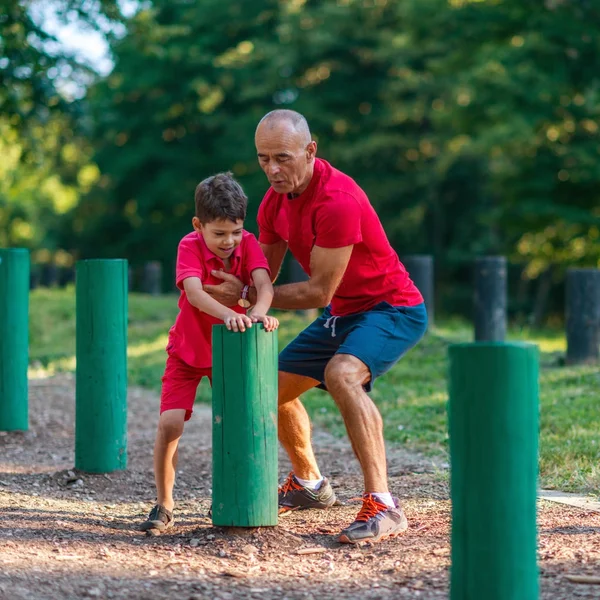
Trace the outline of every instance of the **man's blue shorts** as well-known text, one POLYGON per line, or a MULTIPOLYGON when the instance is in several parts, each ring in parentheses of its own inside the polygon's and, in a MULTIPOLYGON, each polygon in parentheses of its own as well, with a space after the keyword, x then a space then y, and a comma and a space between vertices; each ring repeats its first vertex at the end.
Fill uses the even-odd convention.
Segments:
POLYGON ((320 382, 319 388, 326 389, 324 378, 325 369, 330 359, 336 354, 348 354, 357 357, 370 369, 371 379, 364 387, 369 392, 375 379, 386 372, 410 349, 421 339, 427 329, 427 315, 424 303, 413 307, 400 306, 396 307, 386 302, 381 302, 368 311, 345 316, 333 317, 328 306, 322 314, 283 349, 279 356, 279 370, 312 378, 320 382))

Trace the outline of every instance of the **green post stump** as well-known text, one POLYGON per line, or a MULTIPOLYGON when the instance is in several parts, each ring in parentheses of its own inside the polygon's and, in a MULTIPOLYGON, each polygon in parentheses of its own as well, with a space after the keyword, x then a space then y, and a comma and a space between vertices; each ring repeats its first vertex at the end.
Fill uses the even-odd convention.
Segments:
POLYGON ((126 468, 127 456, 127 313, 128 268, 126 260, 86 260, 77 262, 76 279, 76 400, 75 467, 80 470, 95 473, 105 473, 126 468))
POLYGON ((536 560, 536 490, 538 467, 538 351, 535 345, 522 343, 475 343, 450 346, 449 409, 452 509, 452 545, 451 600, 534 600, 538 599, 538 576, 536 560))
POLYGON ((278 521, 278 498, 277 494, 278 474, 277 399, 277 334, 266 332, 262 325, 255 325, 244 333, 229 332, 225 326, 213 326, 213 389, 212 393, 213 419, 213 485, 212 518, 214 525, 244 527, 275 526, 278 521))
POLYGON ((28 323, 29 289, 30 264, 29 250, 16 248, 14 249, 0 249, 0 431, 28 430, 28 323))

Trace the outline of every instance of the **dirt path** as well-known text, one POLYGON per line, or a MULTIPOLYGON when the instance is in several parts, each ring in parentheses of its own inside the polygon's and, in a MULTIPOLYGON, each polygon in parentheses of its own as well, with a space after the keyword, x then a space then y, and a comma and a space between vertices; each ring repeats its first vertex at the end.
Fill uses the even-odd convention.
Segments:
MULTIPOLYGON (((354 518, 359 505, 346 502, 362 490, 358 466, 346 442, 319 431, 315 436, 319 460, 345 505, 326 511, 297 512, 281 519, 278 527, 235 532, 214 528, 206 514, 210 503, 210 412, 200 406, 186 430, 180 453, 180 469, 177 485, 177 526, 173 533, 152 539, 135 530, 153 502, 152 450, 158 402, 156 395, 136 388, 129 391, 129 466, 126 472, 108 475, 73 474, 74 383, 72 377, 64 375, 52 379, 32 381, 30 395, 31 430, 26 433, 0 433, 0 600, 100 598, 170 600, 258 598, 268 599, 399 598, 442 599, 448 596, 449 540, 450 514, 445 473, 433 472, 430 462, 392 447, 389 467, 393 492, 404 499, 410 530, 400 539, 361 549, 338 544, 334 535, 354 518), (325 551, 300 556, 297 550, 316 547, 325 551)), ((600 598, 600 586, 575 584, 566 579, 568 575, 600 575, 600 515, 541 501, 539 513, 541 582, 544 599, 600 598)), ((289 466, 282 455, 280 469, 283 476, 289 466)))

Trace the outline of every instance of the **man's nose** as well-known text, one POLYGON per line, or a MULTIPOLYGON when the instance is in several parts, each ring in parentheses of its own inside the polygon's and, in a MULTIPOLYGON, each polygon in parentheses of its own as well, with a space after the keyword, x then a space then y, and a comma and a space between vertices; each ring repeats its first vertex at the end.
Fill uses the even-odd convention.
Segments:
POLYGON ((275 162, 271 162, 268 167, 268 171, 271 175, 275 175, 279 173, 280 169, 279 165, 275 162))

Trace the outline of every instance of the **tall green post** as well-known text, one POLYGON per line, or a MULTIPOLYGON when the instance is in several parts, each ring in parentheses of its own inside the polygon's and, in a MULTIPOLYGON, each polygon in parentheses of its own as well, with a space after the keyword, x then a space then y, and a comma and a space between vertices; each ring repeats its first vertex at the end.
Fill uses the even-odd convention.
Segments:
POLYGON ((278 497, 277 492, 278 472, 277 402, 277 332, 265 332, 263 325, 255 325, 244 333, 229 332, 225 326, 213 326, 213 485, 212 518, 214 525, 245 527, 274 526, 278 521, 278 497))
POLYGON ((0 249, 0 431, 28 430, 28 317, 30 262, 28 249, 14 248, 16 249, 0 249))
POLYGON ((538 596, 538 574, 536 560, 536 489, 538 468, 538 348, 531 343, 490 343, 456 344, 450 347, 449 411, 452 511, 452 541, 451 600, 536 600, 538 596))
POLYGON ((80 470, 95 473, 105 473, 126 468, 127 458, 127 332, 128 272, 127 261, 122 259, 106 260, 95 259, 79 261, 76 267, 76 399, 75 466, 80 470))

